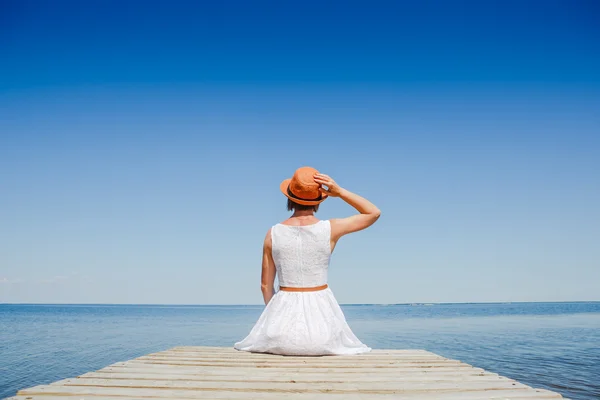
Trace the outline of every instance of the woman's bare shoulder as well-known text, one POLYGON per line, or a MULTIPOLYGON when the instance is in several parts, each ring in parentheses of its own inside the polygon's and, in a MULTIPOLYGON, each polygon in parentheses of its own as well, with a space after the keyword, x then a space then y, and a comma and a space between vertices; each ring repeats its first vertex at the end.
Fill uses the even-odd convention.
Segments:
POLYGON ((271 247, 272 243, 272 227, 270 227, 267 232, 264 239, 264 246, 267 247, 271 247))

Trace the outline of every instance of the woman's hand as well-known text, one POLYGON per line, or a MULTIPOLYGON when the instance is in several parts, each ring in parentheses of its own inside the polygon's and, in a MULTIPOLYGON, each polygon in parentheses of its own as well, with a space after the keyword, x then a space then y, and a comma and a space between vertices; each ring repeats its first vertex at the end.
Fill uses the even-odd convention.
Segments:
POLYGON ((321 186, 319 189, 322 193, 332 197, 339 197, 341 193, 342 189, 334 180, 327 175, 318 173, 314 175, 314 180, 318 183, 327 187, 327 190, 321 186))

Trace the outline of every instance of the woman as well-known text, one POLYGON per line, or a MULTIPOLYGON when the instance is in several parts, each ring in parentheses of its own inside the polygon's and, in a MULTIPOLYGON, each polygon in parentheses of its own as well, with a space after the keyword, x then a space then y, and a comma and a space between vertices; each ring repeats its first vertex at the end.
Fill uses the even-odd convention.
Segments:
POLYGON ((293 212, 292 217, 270 228, 264 241, 261 286, 266 307, 248 336, 233 346, 238 350, 287 355, 339 355, 365 353, 371 350, 354 335, 346 321, 344 315, 327 283, 327 272, 331 253, 342 236, 367 228, 379 218, 380 212, 376 206, 362 197, 342 188, 331 178, 310 167, 302 167, 295 171, 293 177, 282 182, 279 188, 288 199, 288 210, 293 212), (355 208, 360 213, 344 219, 319 220, 314 215, 320 203, 329 197, 339 197, 355 208), (279 292, 274 293, 274 278, 277 273, 280 286, 279 292))

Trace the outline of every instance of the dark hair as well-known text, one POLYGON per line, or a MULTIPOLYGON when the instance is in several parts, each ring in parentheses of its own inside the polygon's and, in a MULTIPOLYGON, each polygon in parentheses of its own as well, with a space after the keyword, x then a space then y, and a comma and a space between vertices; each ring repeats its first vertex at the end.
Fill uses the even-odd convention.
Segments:
POLYGON ((315 212, 317 212, 319 207, 319 204, 315 205, 303 205, 296 203, 289 199, 287 201, 287 210, 290 211, 294 210, 299 211, 311 210, 315 212))

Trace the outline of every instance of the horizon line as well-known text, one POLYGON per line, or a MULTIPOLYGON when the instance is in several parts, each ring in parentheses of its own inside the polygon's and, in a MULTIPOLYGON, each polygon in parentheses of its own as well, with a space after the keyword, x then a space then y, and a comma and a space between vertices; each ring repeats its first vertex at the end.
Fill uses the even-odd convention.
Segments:
MULTIPOLYGON (((467 302, 421 302, 399 303, 340 303, 340 306, 419 306, 442 305, 465 305, 488 304, 556 304, 579 303, 600 303, 600 300, 573 300, 571 301, 501 301, 467 302)), ((157 303, 32 303, 22 302, 16 303, 4 302, 0 302, 0 306, 6 305, 49 306, 157 306, 202 307, 216 307, 255 306, 266 306, 258 303, 252 304, 221 304, 213 303, 195 304, 163 303, 165 304, 157 303)))

